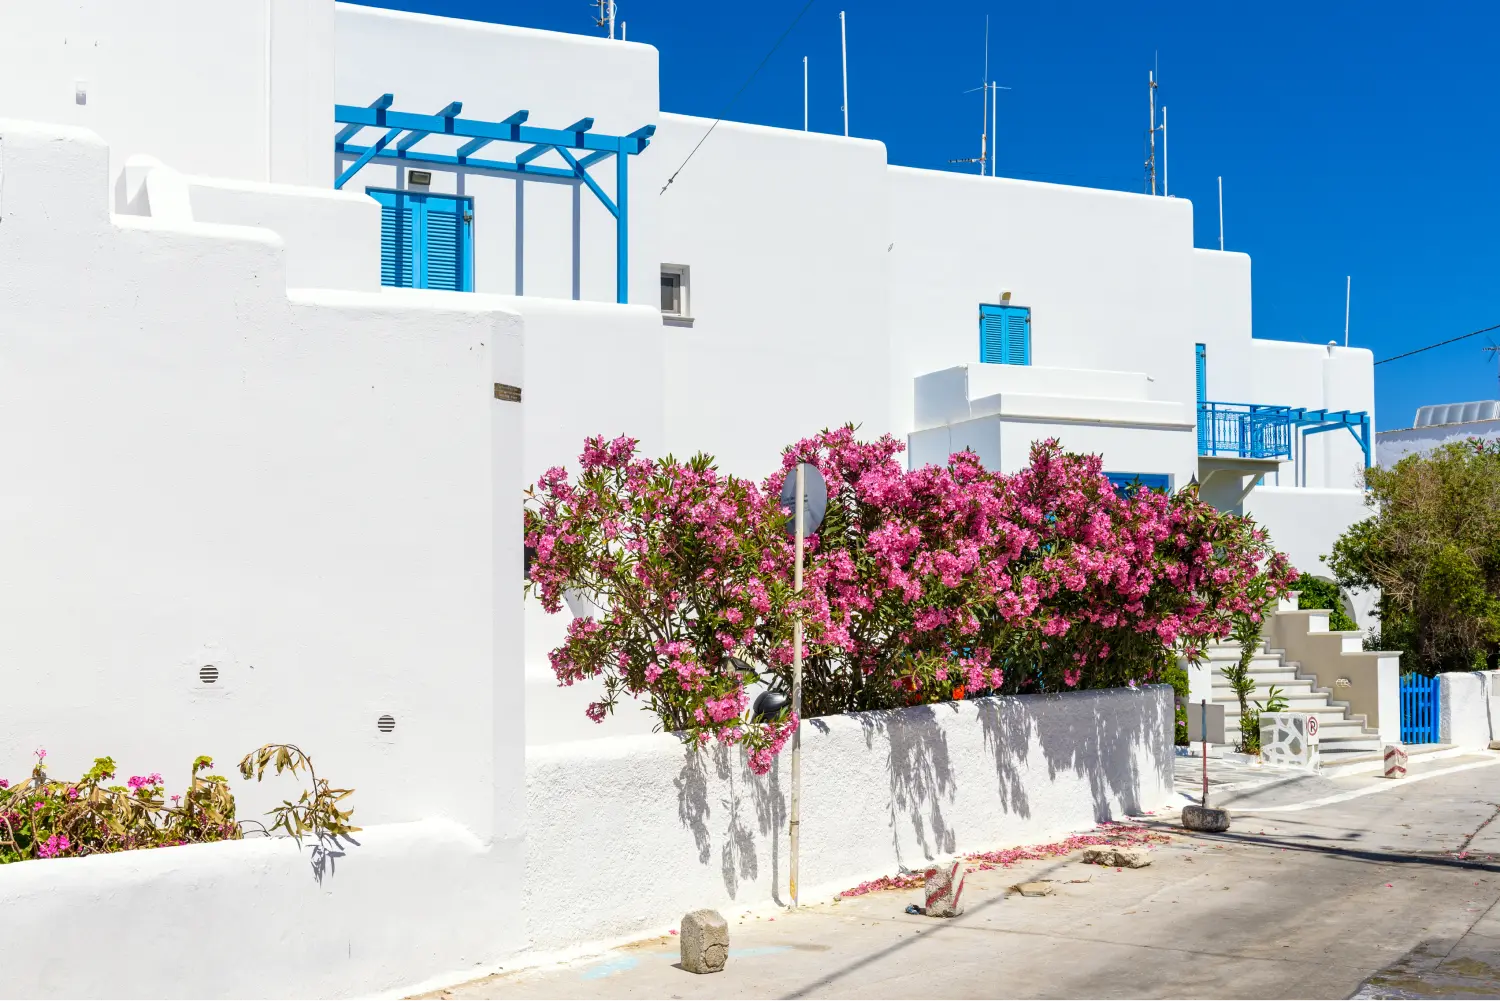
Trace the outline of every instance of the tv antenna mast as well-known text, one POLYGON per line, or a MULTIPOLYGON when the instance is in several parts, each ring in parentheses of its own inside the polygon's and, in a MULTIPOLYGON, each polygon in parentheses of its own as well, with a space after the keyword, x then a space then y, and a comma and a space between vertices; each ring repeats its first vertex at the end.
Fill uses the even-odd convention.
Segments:
POLYGON ((980 86, 964 91, 965 96, 979 90, 985 92, 982 106, 980 155, 975 158, 949 159, 949 163, 978 163, 980 176, 986 175, 986 164, 990 176, 996 176, 997 157, 996 148, 998 140, 997 131, 997 112, 998 90, 1012 88, 1001 86, 989 78, 988 66, 989 54, 989 15, 986 20, 982 82, 980 86))
POLYGON ((596 26, 601 28, 608 27, 608 38, 615 39, 616 3, 612 0, 595 0, 590 5, 599 9, 599 15, 596 19, 596 26))
MULTIPOLYGON (((1499 362, 1500 360, 1500 346, 1497 346, 1492 339, 1487 338, 1488 346, 1482 349, 1485 353, 1490 355, 1499 362)), ((1500 382, 1500 370, 1497 370, 1497 382, 1500 382)))
POLYGON ((1148 75, 1149 109, 1149 125, 1146 137, 1145 175, 1144 188, 1145 192, 1153 195, 1157 194, 1157 183, 1158 165, 1156 149, 1156 138, 1159 130, 1162 136, 1161 181, 1161 192, 1164 196, 1168 194, 1167 179, 1167 157, 1166 108, 1162 105, 1159 125, 1158 117, 1159 56, 1156 66, 1148 75))

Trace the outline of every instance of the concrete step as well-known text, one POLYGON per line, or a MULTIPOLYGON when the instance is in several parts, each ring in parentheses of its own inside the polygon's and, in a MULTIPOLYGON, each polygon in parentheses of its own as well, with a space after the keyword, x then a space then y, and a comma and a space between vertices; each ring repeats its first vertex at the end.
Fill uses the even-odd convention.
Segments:
MULTIPOLYGON (((1310 679, 1294 679, 1266 678, 1259 675, 1252 675, 1250 679, 1256 683, 1254 691, 1267 693, 1273 684, 1283 693, 1289 696, 1295 693, 1310 693, 1314 691, 1314 682, 1310 679)), ((1232 683, 1227 679, 1213 679, 1211 686, 1217 696, 1219 691, 1233 692, 1232 683)))
MULTIPOLYGON (((1294 693, 1282 693, 1286 703, 1285 712, 1301 712, 1336 715, 1341 716, 1343 711, 1330 706, 1327 694, 1305 693, 1299 696, 1294 693)), ((1216 692, 1211 702, 1232 705, 1238 714, 1238 698, 1231 693, 1220 694, 1216 692)), ((1250 696, 1251 703, 1258 701, 1264 703, 1269 699, 1269 693, 1259 692, 1250 696)))

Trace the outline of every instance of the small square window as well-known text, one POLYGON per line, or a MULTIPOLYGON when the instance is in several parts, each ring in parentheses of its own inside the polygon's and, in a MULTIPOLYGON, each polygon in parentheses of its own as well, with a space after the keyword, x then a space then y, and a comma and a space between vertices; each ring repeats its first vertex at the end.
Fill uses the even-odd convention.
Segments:
POLYGON ((664 317, 683 320, 691 320, 690 301, 689 268, 684 265, 663 264, 661 270, 661 291, 660 310, 664 317))

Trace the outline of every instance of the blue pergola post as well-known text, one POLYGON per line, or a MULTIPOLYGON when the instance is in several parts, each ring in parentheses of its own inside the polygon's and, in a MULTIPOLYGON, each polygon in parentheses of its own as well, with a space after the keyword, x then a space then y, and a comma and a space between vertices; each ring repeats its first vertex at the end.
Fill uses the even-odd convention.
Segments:
POLYGON ((498 122, 459 119, 463 103, 454 100, 434 116, 392 111, 393 95, 384 94, 366 107, 343 105, 335 106, 335 121, 343 127, 335 135, 335 153, 356 156, 355 162, 335 176, 334 188, 341 188, 370 162, 412 162, 460 167, 481 173, 552 178, 585 184, 616 219, 617 303, 628 303, 628 157, 645 151, 656 128, 651 124, 621 137, 593 132, 593 118, 583 118, 562 129, 545 129, 526 125, 530 114, 522 110, 498 122), (587 170, 590 166, 611 155, 616 158, 616 197, 612 201, 587 170), (511 160, 478 159, 472 155, 494 141, 516 143, 528 146, 511 160), (421 152, 413 147, 432 134, 469 139, 452 153, 421 152), (348 142, 365 127, 389 130, 370 147, 348 142), (567 169, 534 165, 534 159, 555 150, 567 164, 567 169), (587 153, 577 158, 569 150, 587 153), (407 134, 391 145, 403 132, 407 134))
POLYGON ((628 157, 622 153, 616 157, 616 224, 617 262, 617 302, 623 304, 628 303, 628 157))

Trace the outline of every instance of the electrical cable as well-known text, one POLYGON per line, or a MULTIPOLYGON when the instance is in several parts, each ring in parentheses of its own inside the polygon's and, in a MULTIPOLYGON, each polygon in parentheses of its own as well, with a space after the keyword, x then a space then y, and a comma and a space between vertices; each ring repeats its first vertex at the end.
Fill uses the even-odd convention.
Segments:
POLYGON ((1500 323, 1488 327, 1394 356, 1374 362, 1374 366, 1404 358, 1481 334, 1500 329, 1500 323))
POLYGON ((807 12, 817 0, 809 0, 778 39, 742 86, 725 106, 711 127, 693 148, 683 162, 669 178, 659 193, 664 194, 680 173, 736 102, 749 86, 807 12))

